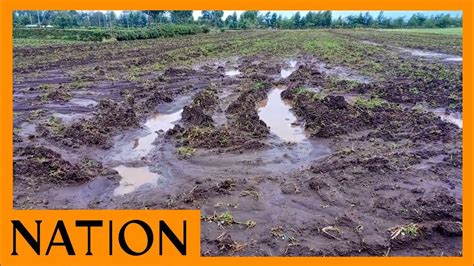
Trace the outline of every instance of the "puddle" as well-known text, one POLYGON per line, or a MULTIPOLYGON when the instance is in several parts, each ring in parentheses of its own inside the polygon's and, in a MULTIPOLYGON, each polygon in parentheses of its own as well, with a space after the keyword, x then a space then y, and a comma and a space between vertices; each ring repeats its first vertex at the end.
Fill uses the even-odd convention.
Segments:
POLYGON ((422 162, 414 166, 415 169, 422 170, 426 170, 431 168, 431 167, 443 162, 444 159, 444 155, 439 155, 426 159, 422 160, 422 162))
POLYGON ((36 125, 32 123, 30 123, 24 122, 26 123, 22 123, 20 127, 20 131, 19 135, 23 137, 29 137, 27 136, 32 135, 36 134, 36 125))
POLYGON ((446 114, 445 109, 443 108, 436 108, 438 109, 429 110, 431 111, 441 118, 443 121, 448 122, 454 124, 460 128, 462 128, 463 127, 462 114, 458 112, 459 113, 452 113, 446 114))
POLYGON ((448 57, 450 58, 445 58, 444 61, 457 62, 461 62, 463 61, 462 57, 448 57))
POLYGON ((281 79, 282 78, 286 78, 292 74, 296 69, 297 61, 295 60, 289 60, 287 63, 289 67, 287 68, 282 68, 280 72, 281 79))
POLYGON ((98 103, 97 101, 90 99, 78 98, 74 98, 70 100, 70 104, 71 102, 72 104, 84 107, 93 107, 97 105, 98 103))
POLYGON ((276 135, 280 138, 285 141, 296 142, 300 142, 306 139, 305 133, 303 128, 299 126, 293 126, 292 124, 297 121, 296 117, 290 110, 291 106, 282 99, 281 96, 283 89, 277 88, 271 91, 268 96, 268 99, 263 101, 259 103, 258 113, 260 118, 269 126, 272 133, 276 135))
POLYGON ((322 88, 318 86, 319 87, 304 87, 305 90, 315 93, 320 93, 322 88))
POLYGON ((68 124, 72 123, 73 122, 82 118, 85 118, 90 117, 90 114, 78 113, 64 113, 56 112, 52 114, 52 116, 60 119, 63 123, 68 124))
POLYGON ((448 54, 426 51, 421 50, 404 48, 399 49, 403 52, 410 53, 412 56, 429 58, 436 59, 442 59, 443 61, 462 62, 462 57, 448 54))
POLYGON ((323 73, 329 76, 334 76, 344 80, 353 81, 366 84, 370 83, 375 80, 374 79, 373 77, 365 76, 359 74, 351 70, 341 66, 328 66, 325 62, 316 61, 312 63, 314 63, 319 72, 323 73))
POLYGON ((239 70, 233 69, 229 69, 231 70, 226 70, 225 73, 226 76, 234 77, 241 74, 239 70))
POLYGON ((159 113, 154 116, 146 121, 145 126, 151 133, 143 137, 138 138, 134 140, 132 149, 134 153, 140 156, 144 156, 148 154, 154 147, 153 143, 158 135, 156 132, 161 130, 166 131, 174 127, 177 121, 181 119, 183 108, 178 111, 170 114, 165 114, 159 113))
POLYGON ((114 195, 118 196, 133 192, 143 185, 150 185, 151 187, 155 187, 159 177, 159 175, 150 171, 148 166, 140 167, 128 167, 121 165, 115 168, 114 168, 119 174, 122 178, 118 187, 114 191, 114 195))
POLYGON ((366 40, 364 40, 360 42, 362 43, 375 46, 382 46, 382 44, 366 40))

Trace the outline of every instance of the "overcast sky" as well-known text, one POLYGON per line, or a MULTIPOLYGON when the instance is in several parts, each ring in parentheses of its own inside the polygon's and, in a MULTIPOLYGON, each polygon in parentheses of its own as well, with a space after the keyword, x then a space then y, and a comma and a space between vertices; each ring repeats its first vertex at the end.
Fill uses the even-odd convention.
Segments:
MULTIPOLYGON (((429 16, 433 14, 448 13, 453 16, 462 15, 462 11, 384 11, 385 16, 393 18, 394 17, 398 17, 402 16, 409 17, 416 13, 422 13, 429 16)), ((333 19, 340 16, 345 17, 354 14, 358 14, 361 12, 368 12, 366 11, 332 11, 333 19)), ((290 17, 294 15, 297 11, 271 11, 283 16, 284 17, 290 17)), ((201 14, 201 10, 194 10, 193 13, 194 18, 197 19, 201 14)), ((230 15, 235 11, 233 10, 229 11, 224 11, 224 19, 229 15, 230 15)), ((368 11, 374 17, 378 15, 380 11, 368 11)), ((238 16, 245 11, 236 11, 238 16)), ((303 15, 309 11, 299 11, 303 15)), ((265 13, 269 10, 262 10, 261 13, 265 13)))

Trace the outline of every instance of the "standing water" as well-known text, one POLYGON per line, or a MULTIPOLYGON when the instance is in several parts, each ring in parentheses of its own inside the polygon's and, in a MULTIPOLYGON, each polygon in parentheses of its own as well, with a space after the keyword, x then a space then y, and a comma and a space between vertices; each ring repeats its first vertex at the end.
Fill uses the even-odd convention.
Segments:
POLYGON ((405 52, 409 53, 414 56, 428 58, 434 58, 441 59, 444 61, 462 62, 462 57, 460 56, 436 52, 419 50, 415 49, 401 48, 402 51, 405 52))
MULTIPOLYGON (((127 160, 129 162, 147 155, 154 147, 153 143, 158 136, 157 131, 161 130, 166 131, 174 127, 177 121, 181 119, 182 109, 173 113, 165 114, 159 113, 146 121, 145 126, 150 133, 142 137, 135 139, 131 144, 131 148, 123 150, 115 156, 120 157, 121 161, 127 160)), ((142 185, 149 184, 155 186, 159 176, 158 174, 151 172, 148 166, 142 167, 129 167, 122 165, 114 168, 122 178, 118 187, 114 191, 114 195, 118 196, 133 192, 142 185)))
POLYGON ((133 153, 137 154, 140 156, 144 156, 148 154, 152 150, 154 141, 158 135, 156 132, 161 130, 166 131, 174 127, 175 123, 181 119, 182 109, 178 111, 173 113, 167 114, 163 114, 159 113, 154 116, 146 121, 145 126, 151 133, 143 137, 135 139, 133 146, 133 153))
POLYGON ((240 75, 240 71, 235 69, 229 69, 231 70, 226 70, 225 73, 226 76, 234 77, 235 76, 240 75))
POLYGON ((288 63, 289 67, 287 68, 282 68, 280 72, 281 79, 282 78, 286 78, 292 74, 296 69, 297 61, 295 60, 289 60, 288 63))
POLYGON ((462 129, 463 125, 462 117, 461 113, 458 112, 452 113, 447 114, 444 108, 437 108, 432 110, 433 114, 434 113, 442 119, 443 121, 454 124, 458 127, 462 129))
POLYGON ((114 195, 118 196, 133 192, 138 188, 146 184, 150 184, 151 186, 155 186, 158 180, 159 175, 150 171, 148 166, 142 167, 128 167, 121 165, 115 168, 114 168, 119 174, 122 178, 118 187, 114 191, 114 195))
POLYGON ((280 138, 285 141, 294 142, 300 142, 306 139, 303 128, 299 126, 293 126, 292 124, 297 121, 296 117, 290 110, 291 106, 284 101, 281 96, 283 89, 277 88, 272 90, 269 94, 268 99, 263 101, 259 104, 258 113, 260 118, 269 126, 272 133, 276 135, 280 138))

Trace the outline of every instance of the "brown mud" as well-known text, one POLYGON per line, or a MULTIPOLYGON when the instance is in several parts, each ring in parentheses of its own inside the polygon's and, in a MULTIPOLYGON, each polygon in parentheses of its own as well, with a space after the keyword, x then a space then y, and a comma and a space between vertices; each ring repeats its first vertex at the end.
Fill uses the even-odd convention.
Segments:
MULTIPOLYGON (((210 51, 197 50, 187 51, 182 42, 143 41, 144 49, 135 49, 130 41, 119 45, 131 53, 120 53, 109 44, 91 45, 101 52, 89 53, 87 45, 66 60, 58 56, 71 52, 70 47, 15 48, 14 121, 14 208, 22 209, 201 209, 201 253, 206 256, 461 256, 462 246, 462 123, 449 117, 450 113, 462 115, 460 84, 399 75, 385 78, 358 72, 352 67, 332 65, 313 55, 303 53, 279 58, 260 54, 204 60, 190 66, 166 65, 171 56, 165 52, 182 49, 183 55, 200 58, 210 51), (137 66, 157 63, 160 58, 166 63, 154 70, 124 72, 137 66), (59 55, 36 65, 25 63, 30 59, 38 62, 46 54, 59 55), (103 57, 110 57, 116 64, 101 64, 103 57), (161 45, 162 53, 148 44, 161 45)), ((259 38, 269 33, 251 33, 259 38)))

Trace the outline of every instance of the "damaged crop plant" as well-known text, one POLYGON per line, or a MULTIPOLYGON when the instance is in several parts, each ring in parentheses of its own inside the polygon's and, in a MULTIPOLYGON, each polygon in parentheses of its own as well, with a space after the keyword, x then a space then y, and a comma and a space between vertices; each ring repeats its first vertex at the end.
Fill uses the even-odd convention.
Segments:
POLYGON ((111 13, 89 12, 89 24, 67 25, 77 13, 17 13, 14 35, 14 208, 19 209, 201 209, 201 253, 205 256, 461 256, 463 231, 462 227, 462 30, 459 23, 459 17, 431 16, 410 18, 401 22, 384 16, 370 20, 365 13, 339 20, 326 11, 308 13, 285 17, 251 11, 225 17, 218 11, 203 11, 198 21, 187 11, 132 11, 113 18, 111 13), (39 19, 44 28, 24 27, 39 19))

